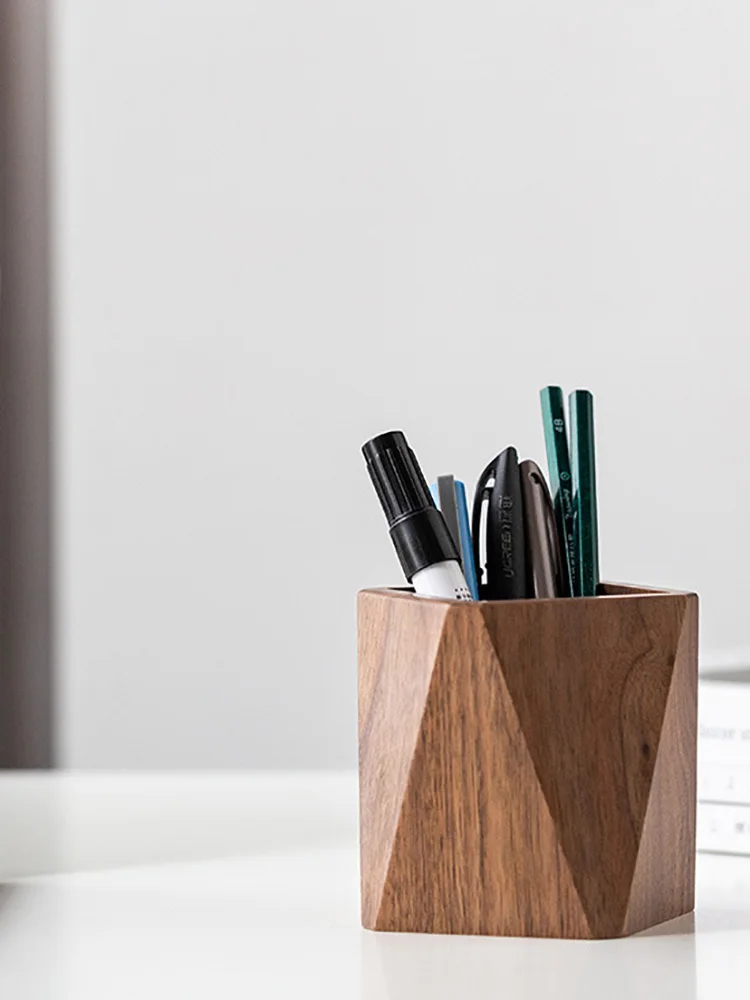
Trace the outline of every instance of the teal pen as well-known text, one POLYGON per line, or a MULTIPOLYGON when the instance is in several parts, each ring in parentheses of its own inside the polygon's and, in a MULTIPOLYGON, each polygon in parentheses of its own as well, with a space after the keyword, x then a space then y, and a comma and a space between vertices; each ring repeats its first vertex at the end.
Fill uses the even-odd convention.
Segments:
POLYGON ((576 548, 574 530, 573 486, 568 444, 563 393, 559 386, 546 386, 541 392, 542 414, 550 484, 561 548, 563 555, 563 575, 564 593, 560 596, 572 596, 576 594, 576 548))
POLYGON ((569 397, 573 484, 573 499, 577 573, 575 583, 575 596, 592 596, 596 594, 599 580, 598 538, 593 397, 589 390, 575 390, 569 397))

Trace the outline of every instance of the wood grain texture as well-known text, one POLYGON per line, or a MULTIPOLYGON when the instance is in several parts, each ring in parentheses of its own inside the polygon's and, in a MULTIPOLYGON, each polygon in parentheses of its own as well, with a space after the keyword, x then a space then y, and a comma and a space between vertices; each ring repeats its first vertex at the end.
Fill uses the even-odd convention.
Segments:
POLYGON ((697 800, 696 777, 697 769, 698 601, 696 595, 687 595, 687 601, 655 767, 651 784, 650 800, 641 834, 639 852, 632 883, 625 929, 630 934, 694 909, 696 804, 697 800), (684 878, 670 878, 670 868, 664 865, 664 858, 673 855, 682 860, 686 870, 684 878))
POLYGON ((691 910, 694 876, 697 651, 697 597, 611 586, 605 598, 465 603, 419 599, 405 592, 365 591, 359 598, 360 704, 360 800, 363 925, 372 929, 595 938, 620 936, 691 910))
POLYGON ((370 926, 376 918, 410 766, 419 732, 428 688, 448 606, 443 602, 423 601, 417 605, 403 596, 363 592, 358 595, 360 820, 360 854, 363 920, 370 926))

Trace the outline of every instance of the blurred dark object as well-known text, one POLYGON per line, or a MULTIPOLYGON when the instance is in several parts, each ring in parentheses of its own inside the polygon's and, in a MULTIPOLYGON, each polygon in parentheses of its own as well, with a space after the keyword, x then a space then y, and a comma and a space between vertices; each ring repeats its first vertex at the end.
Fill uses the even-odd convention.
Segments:
POLYGON ((0 6, 0 426, 0 768, 47 768, 53 765, 52 686, 51 446, 50 299, 48 159, 48 0, 5 0, 0 6))

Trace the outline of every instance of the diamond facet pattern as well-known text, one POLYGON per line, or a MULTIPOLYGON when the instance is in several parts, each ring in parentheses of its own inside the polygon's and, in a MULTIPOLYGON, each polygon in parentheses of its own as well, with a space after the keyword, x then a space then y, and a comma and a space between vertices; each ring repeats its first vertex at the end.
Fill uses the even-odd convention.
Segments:
POLYGON ((596 938, 621 936, 690 911, 693 907, 697 661, 697 597, 611 587, 611 597, 567 600, 464 603, 425 600, 394 591, 364 591, 359 596, 360 742, 360 805, 363 925, 377 930, 596 938))

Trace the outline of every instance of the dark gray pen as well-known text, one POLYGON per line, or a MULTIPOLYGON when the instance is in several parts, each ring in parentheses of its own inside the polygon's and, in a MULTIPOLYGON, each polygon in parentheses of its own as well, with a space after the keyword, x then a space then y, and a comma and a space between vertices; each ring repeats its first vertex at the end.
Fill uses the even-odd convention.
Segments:
POLYGON ((526 534, 527 560, 527 572, 533 596, 537 598, 551 598, 564 595, 563 565, 553 504, 546 481, 537 464, 529 459, 519 464, 526 534))
POLYGON ((439 507, 458 552, 460 553, 460 539, 455 494, 455 480, 453 475, 438 476, 437 482, 439 507))

